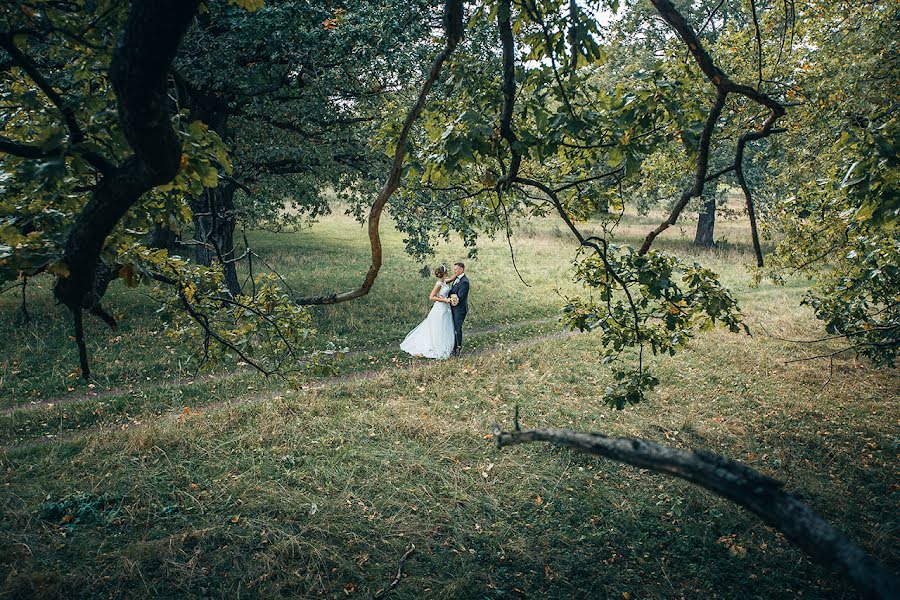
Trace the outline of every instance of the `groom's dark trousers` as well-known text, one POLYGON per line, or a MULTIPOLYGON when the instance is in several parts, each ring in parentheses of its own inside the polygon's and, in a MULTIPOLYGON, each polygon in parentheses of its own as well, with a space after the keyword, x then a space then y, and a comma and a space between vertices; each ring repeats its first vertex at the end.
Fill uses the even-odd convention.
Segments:
POLYGON ((450 290, 450 295, 456 294, 459 300, 456 306, 451 306, 451 311, 454 328, 454 347, 453 354, 457 356, 461 353, 463 334, 463 326, 468 310, 467 299, 470 286, 467 277, 463 273, 452 286, 450 290))

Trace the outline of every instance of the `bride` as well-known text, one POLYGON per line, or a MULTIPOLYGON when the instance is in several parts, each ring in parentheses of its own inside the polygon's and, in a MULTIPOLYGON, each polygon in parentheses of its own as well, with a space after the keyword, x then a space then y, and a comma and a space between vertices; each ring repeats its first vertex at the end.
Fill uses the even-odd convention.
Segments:
POLYGON ((450 287, 445 281, 448 274, 447 266, 441 265, 435 269, 434 274, 437 280, 428 298, 435 303, 425 320, 409 333, 400 345, 400 349, 412 355, 428 358, 443 359, 449 358, 453 350, 454 340, 454 333, 450 302, 448 298, 450 287))

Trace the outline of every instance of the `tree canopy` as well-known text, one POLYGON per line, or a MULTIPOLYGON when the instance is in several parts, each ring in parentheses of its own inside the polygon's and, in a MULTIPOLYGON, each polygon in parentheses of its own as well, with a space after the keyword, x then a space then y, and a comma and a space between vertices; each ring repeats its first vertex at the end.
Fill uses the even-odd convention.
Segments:
POLYGON ((354 0, 316 4, 272 1, 180 3, 172 16, 150 2, 27 2, 1 9, 0 278, 23 285, 40 272, 57 277, 56 297, 72 314, 83 376, 90 376, 81 315, 85 309, 116 326, 101 301, 111 280, 153 285, 172 329, 197 342, 205 355, 238 354, 267 339, 267 358, 251 361, 265 373, 296 371, 312 322, 305 306, 351 300, 369 292, 381 268, 380 220, 384 207, 407 237, 407 251, 427 259, 437 238, 461 235, 475 256, 479 235, 508 236, 518 217, 559 215, 579 248, 576 276, 589 293, 568 300, 563 317, 571 327, 602 330, 605 359, 615 366, 617 383, 602 395, 613 407, 638 402, 657 380, 642 362, 643 351, 673 354, 700 330, 720 322, 733 331, 745 330, 736 300, 711 270, 654 249, 655 238, 691 209, 708 215, 697 242, 712 243, 716 199, 729 189, 739 189, 745 201, 760 278, 798 271, 817 276, 807 301, 832 335, 879 364, 893 365, 898 347, 898 314, 897 9, 886 2, 590 2, 542 0, 431 3, 354 0), (296 299, 273 272, 262 274, 246 237, 235 243, 236 228, 280 227, 330 211, 335 196, 369 226, 372 265, 358 288, 296 299), (609 241, 625 202, 670 213, 636 249, 609 241), (239 282, 236 265, 245 260, 250 267, 246 280, 239 282), (581 232, 591 218, 599 218, 600 232, 581 232))

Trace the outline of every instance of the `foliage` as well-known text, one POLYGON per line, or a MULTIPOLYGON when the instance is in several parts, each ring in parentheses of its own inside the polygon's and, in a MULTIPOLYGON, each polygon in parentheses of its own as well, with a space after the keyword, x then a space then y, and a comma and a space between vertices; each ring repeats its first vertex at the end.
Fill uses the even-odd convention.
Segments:
POLYGON ((167 286, 153 289, 161 307, 157 311, 163 318, 168 336, 177 343, 186 343, 202 349, 203 362, 210 366, 217 364, 224 354, 236 354, 245 365, 250 364, 265 374, 296 376, 315 364, 319 355, 303 355, 309 340, 315 333, 308 310, 295 304, 274 275, 264 273, 253 280, 249 293, 232 297, 224 284, 221 270, 192 264, 163 250, 153 250, 136 243, 120 251, 131 258, 130 265, 136 265, 135 270, 126 270, 123 277, 128 285, 165 280, 167 286))
POLYGON ((816 280, 805 301, 825 324, 828 335, 846 339, 847 345, 835 352, 857 352, 879 365, 894 365, 900 345, 900 272, 900 245, 897 234, 900 223, 900 165, 897 158, 900 141, 896 7, 885 6, 876 11, 854 3, 844 19, 837 20, 823 4, 814 3, 806 8, 807 23, 819 19, 828 26, 820 29, 804 24, 799 32, 816 51, 798 51, 799 71, 808 82, 795 93, 803 102, 785 143, 775 148, 783 167, 769 174, 764 183, 773 197, 776 189, 788 191, 779 201, 771 202, 769 225, 772 235, 780 237, 770 274, 777 278, 786 272, 802 272, 816 280), (837 68, 849 60, 855 65, 851 70, 837 68))
MULTIPOLYGON (((709 329, 718 321, 734 332, 749 331, 742 321, 735 298, 721 285, 716 274, 696 263, 688 266, 674 256, 656 251, 640 256, 632 247, 610 245, 603 253, 589 256, 578 262, 575 279, 591 291, 591 297, 570 299, 564 311, 564 321, 568 326, 584 331, 598 330, 602 332, 601 342, 604 348, 604 362, 609 363, 617 359, 626 348, 649 346, 652 353, 673 355, 699 331, 709 329)), ((637 369, 616 371, 614 385, 606 390, 603 400, 618 409, 643 399, 645 390, 652 390, 660 381, 647 372, 640 357, 637 369)))
MULTIPOLYGON (((704 1, 678 7, 721 75, 789 110, 776 131, 763 124, 771 107, 732 93, 709 129, 709 153, 699 143, 710 116, 716 78, 684 56, 684 40, 657 18, 669 3, 605 2, 589 6, 560 0, 486 0, 467 5, 467 31, 413 131, 403 172, 403 189, 388 207, 409 253, 421 260, 434 256, 436 242, 460 235, 470 256, 477 256, 479 235, 509 237, 519 219, 559 213, 582 246, 589 237, 597 253, 580 267, 580 280, 600 299, 584 301, 582 326, 605 328, 610 358, 637 346, 638 368, 619 368, 620 386, 606 396, 617 407, 638 399, 656 383, 640 362, 645 343, 652 352, 675 353, 697 329, 718 322, 740 330, 739 311, 715 273, 648 250, 655 233, 639 251, 609 245, 625 205, 666 209, 689 188, 697 167, 710 159, 706 197, 724 194, 735 181, 743 188, 748 211, 755 207, 771 240, 778 242, 773 267, 822 274, 807 301, 830 329, 879 363, 892 364, 897 345, 895 228, 898 212, 896 162, 896 10, 883 3, 846 2, 845 11, 823 1, 767 7, 704 1), (602 232, 591 238, 578 230, 599 215, 602 232), (817 264, 828 257, 837 268, 817 264)), ((254 226, 278 227, 327 214, 336 199, 362 221, 372 193, 382 180, 401 119, 439 42, 431 33, 437 14, 432 4, 357 0, 339 3, 209 2, 186 37, 173 66, 173 91, 183 109, 174 116, 188 149, 177 181, 149 195, 115 230, 103 259, 118 273, 141 270, 116 253, 128 247, 128 257, 153 255, 134 249, 154 223, 189 233, 190 200, 203 193, 238 194, 223 216, 254 226)), ((88 16, 82 6, 35 13, 8 11, 7 19, 31 33, 7 38, 34 56, 67 103, 57 102, 24 66, 4 62, 3 99, 18 107, 4 118, 2 136, 38 149, 43 157, 0 157, 3 220, 0 229, 0 267, 6 280, 43 271, 66 276, 59 257, 66 229, 93 184, 96 152, 120 161, 128 153, 115 119, 115 102, 102 71, 123 14, 114 4, 102 4, 104 18, 86 39, 77 35, 88 16), (72 106, 84 130, 79 136, 65 117, 64 106, 72 106)), ((233 320, 240 311, 221 307, 227 339, 246 349, 254 346, 233 320)), ((196 274, 179 258, 162 269, 185 268, 184 276, 166 275, 171 281, 190 281, 196 274)), ((196 335, 196 317, 176 329, 196 335)), ((210 295, 216 284, 206 272, 202 277, 210 295)), ((680 207, 660 227, 675 225, 680 207)))

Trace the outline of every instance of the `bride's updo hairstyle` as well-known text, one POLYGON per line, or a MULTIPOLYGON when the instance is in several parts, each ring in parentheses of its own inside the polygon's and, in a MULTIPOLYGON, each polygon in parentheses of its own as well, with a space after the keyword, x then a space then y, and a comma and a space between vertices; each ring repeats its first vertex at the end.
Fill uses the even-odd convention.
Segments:
POLYGON ((435 268, 434 273, 435 277, 442 279, 447 275, 448 271, 447 267, 442 264, 435 268))

